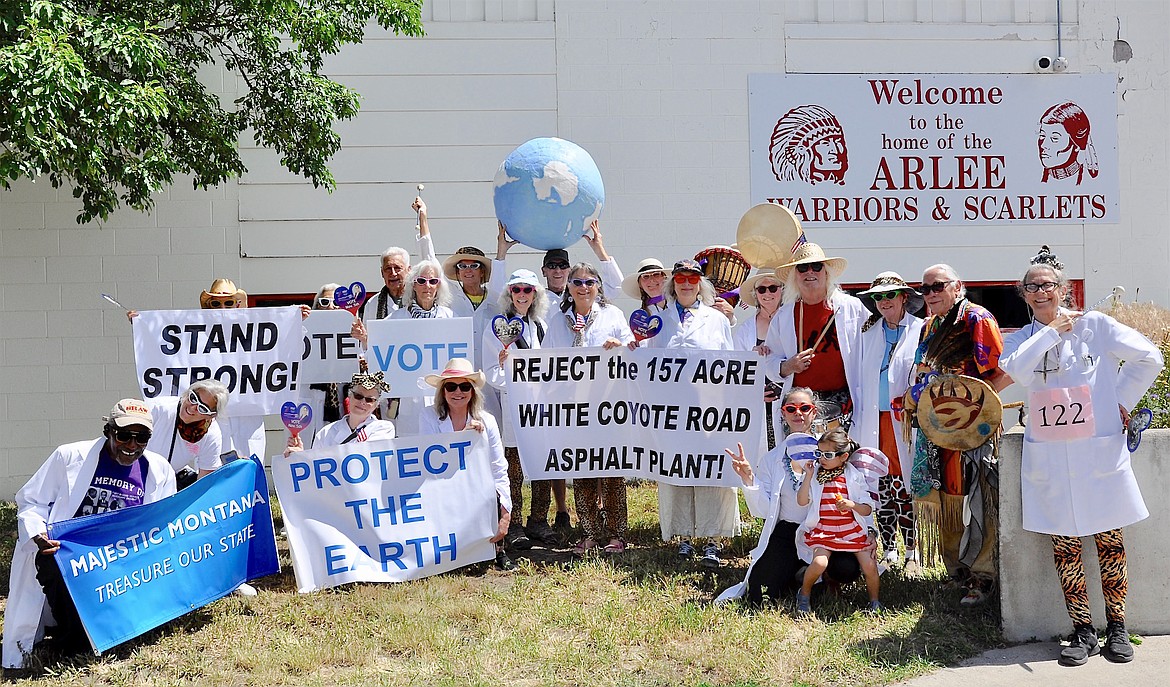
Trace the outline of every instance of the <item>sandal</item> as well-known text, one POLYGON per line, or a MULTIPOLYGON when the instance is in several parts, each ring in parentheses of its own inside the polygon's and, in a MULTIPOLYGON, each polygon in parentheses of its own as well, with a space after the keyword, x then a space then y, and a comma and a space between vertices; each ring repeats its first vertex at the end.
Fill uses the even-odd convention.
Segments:
POLYGON ((595 550, 599 547, 598 543, 591 538, 586 538, 578 543, 574 548, 574 553, 577 555, 585 555, 588 551, 595 550))
POLYGON ((627 546, 626 542, 619 538, 612 539, 604 548, 603 552, 607 554, 616 554, 624 552, 626 550, 627 546))

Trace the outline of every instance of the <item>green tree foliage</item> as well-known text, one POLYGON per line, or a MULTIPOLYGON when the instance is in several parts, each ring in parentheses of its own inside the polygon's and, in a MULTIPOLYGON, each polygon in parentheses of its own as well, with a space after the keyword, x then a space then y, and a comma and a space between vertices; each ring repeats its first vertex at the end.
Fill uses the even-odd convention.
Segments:
POLYGON ((371 21, 398 34, 422 36, 421 0, 0 0, 0 182, 6 189, 13 179, 47 177, 55 188, 69 182, 84 205, 78 223, 106 217, 122 203, 141 211, 152 208, 152 193, 171 183, 176 174, 191 174, 196 188, 210 187, 246 172, 238 151, 239 136, 247 130, 258 144, 276 150, 286 168, 332 190, 335 182, 326 164, 342 143, 332 124, 356 115, 360 95, 321 74, 324 59, 348 44, 360 42, 371 21), (200 79, 225 67, 241 79, 243 96, 226 103, 200 79))

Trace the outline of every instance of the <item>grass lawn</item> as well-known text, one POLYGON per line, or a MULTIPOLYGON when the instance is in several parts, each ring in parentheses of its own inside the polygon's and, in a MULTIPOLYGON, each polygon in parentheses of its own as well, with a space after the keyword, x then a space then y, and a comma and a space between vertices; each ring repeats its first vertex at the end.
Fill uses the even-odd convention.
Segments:
MULTIPOLYGON (((743 578, 761 523, 753 521, 725 553, 725 567, 714 572, 678 558, 674 547, 660 542, 653 483, 630 486, 631 549, 618 557, 575 559, 566 551, 535 550, 510 574, 480 565, 406 584, 359 584, 307 595, 297 594, 285 544, 280 540, 284 573, 254 582, 261 594, 256 598, 227 597, 97 657, 62 658, 43 648, 34 655, 36 677, 28 685, 147 684, 252 685, 738 685, 882 685, 925 673, 1000 644, 998 611, 992 606, 977 610, 959 609, 957 592, 940 591, 941 570, 929 570, 924 579, 904 579, 897 570, 882 575, 884 614, 873 618, 861 612, 866 598, 862 584, 846 588, 840 597, 814 600, 815 619, 794 619, 792 605, 755 612, 736 604, 713 606, 715 595, 743 578)), ((0 571, 5 601, 15 524, 14 507, 0 505, 0 571)))

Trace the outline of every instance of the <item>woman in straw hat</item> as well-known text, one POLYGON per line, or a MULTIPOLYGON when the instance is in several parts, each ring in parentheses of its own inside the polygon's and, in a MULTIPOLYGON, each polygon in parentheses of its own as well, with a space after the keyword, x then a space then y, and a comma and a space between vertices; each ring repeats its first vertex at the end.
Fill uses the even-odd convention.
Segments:
MULTIPOLYGON (((748 277, 739 287, 740 299, 744 305, 757 307, 754 316, 735 327, 732 332, 733 349, 743 351, 755 351, 767 357, 769 350, 765 344, 768 328, 782 301, 783 285, 776 275, 775 270, 765 268, 748 277)), ((781 388, 780 384, 770 379, 765 379, 765 431, 762 435, 760 449, 756 455, 762 455, 776 447, 775 417, 773 403, 777 400, 781 388)))
MULTIPOLYGON (((390 421, 378 419, 372 415, 378 404, 379 395, 390 392, 390 385, 385 381, 383 372, 369 373, 366 358, 359 358, 360 371, 352 375, 348 395, 348 412, 340 419, 325 426, 315 434, 312 446, 316 448, 335 446, 351 443, 395 438, 396 434, 395 425, 390 421)), ((301 437, 290 435, 286 444, 285 457, 304 448, 301 437)))
POLYGON ((1051 535, 1057 573, 1075 631, 1068 646, 1063 648, 1058 661, 1063 665, 1080 666, 1099 651, 1111 662, 1131 662, 1134 653, 1124 621, 1128 579, 1122 528, 1149 517, 1133 473, 1125 438, 1130 411, 1160 374, 1164 361, 1157 347, 1137 331, 1100 312, 1083 313, 1066 307, 1070 287, 1061 262, 1045 246, 1019 282, 1019 291, 1034 315, 1033 322, 1006 337, 999 367, 1028 390, 1029 419, 1026 425, 1021 471, 1023 529, 1051 535), (1104 647, 1099 645, 1086 588, 1081 537, 1091 536, 1096 544, 1107 623, 1104 647))
POLYGON ((864 381, 861 385, 861 396, 857 401, 852 434, 863 446, 877 446, 889 459, 889 474, 880 478, 878 506, 876 518, 885 553, 886 564, 893 565, 898 562, 897 535, 901 532, 905 548, 905 573, 914 576, 920 571, 917 548, 913 500, 904 480, 901 459, 906 456, 908 466, 912 464, 912 443, 908 443, 901 430, 901 401, 913 372, 915 352, 924 321, 915 315, 924 305, 923 297, 894 272, 883 272, 874 279, 869 289, 858 294, 866 308, 872 313, 861 329, 861 368, 864 381))
POLYGON ((503 549, 503 540, 508 530, 512 508, 507 464, 496 419, 484 410, 483 393, 485 378, 483 372, 475 369, 470 361, 464 358, 453 358, 446 363, 441 373, 428 375, 424 378, 426 383, 436 389, 433 405, 424 408, 420 416, 420 435, 440 434, 471 430, 483 433, 487 442, 499 508, 498 533, 489 540, 496 544, 496 566, 503 570, 512 570, 516 566, 503 549))
MULTIPOLYGON (((536 480, 531 483, 532 500, 530 514, 525 524, 522 520, 523 504, 522 484, 524 477, 512 421, 515 410, 507 401, 507 392, 509 348, 503 344, 495 332, 490 329, 483 333, 482 342, 485 360, 493 361, 486 371, 489 384, 500 391, 503 409, 503 436, 513 508, 516 517, 511 522, 505 542, 510 547, 520 550, 531 548, 534 540, 545 546, 560 546, 561 539, 548 524, 548 512, 552 497, 552 480, 536 480)), ((548 328, 544 318, 547 308, 547 295, 536 274, 530 270, 520 269, 511 273, 499 302, 502 317, 519 319, 523 324, 522 332, 512 345, 519 349, 540 349, 548 328)))
MULTIPOLYGON (((598 270, 588 263, 579 263, 571 269, 565 298, 560 307, 560 311, 552 316, 544 346, 551 348, 582 347, 604 347, 607 351, 635 340, 622 311, 608 302, 598 270)), ((586 536, 574 549, 579 555, 601 547, 608 553, 620 553, 626 549, 627 506, 625 480, 621 477, 608 478, 574 478, 574 500, 579 522, 586 536), (601 512, 602 500, 605 505, 605 518, 601 512)))
MULTIPOLYGON (((680 538, 679 555, 689 558, 695 555, 698 538, 710 539, 703 547, 702 564, 707 567, 720 567, 719 546, 715 538, 736 536, 739 530, 738 498, 735 488, 719 487, 687 487, 658 482, 658 498, 661 533, 664 541, 680 538)), ((715 298, 715 288, 703 274, 701 266, 694 260, 684 259, 675 263, 666 291, 669 306, 661 314, 662 328, 658 335, 643 342, 646 347, 676 349, 732 350, 731 331, 727 318, 712 306, 715 298)))
POLYGON ((859 338, 861 326, 870 314, 859 299, 840 290, 837 284, 848 263, 843 257, 827 257, 819 245, 804 242, 794 251, 791 261, 775 269, 777 277, 784 280, 784 304, 771 322, 765 343, 769 351, 769 372, 781 379, 785 390, 793 386, 808 387, 817 393, 825 410, 825 421, 836 421, 848 431, 851 425, 854 399, 859 398, 860 370, 859 338))

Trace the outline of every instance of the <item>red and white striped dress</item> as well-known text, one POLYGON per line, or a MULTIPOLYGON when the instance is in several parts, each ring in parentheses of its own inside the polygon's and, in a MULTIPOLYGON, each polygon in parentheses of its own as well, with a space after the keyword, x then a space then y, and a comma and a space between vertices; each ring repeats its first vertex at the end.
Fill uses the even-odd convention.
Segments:
POLYGON ((811 549, 821 548, 831 551, 843 551, 854 552, 863 550, 868 544, 868 536, 856 519, 851 511, 839 511, 836 505, 838 497, 849 498, 845 476, 843 472, 832 481, 824 485, 819 505, 819 522, 805 534, 805 542, 811 549))

